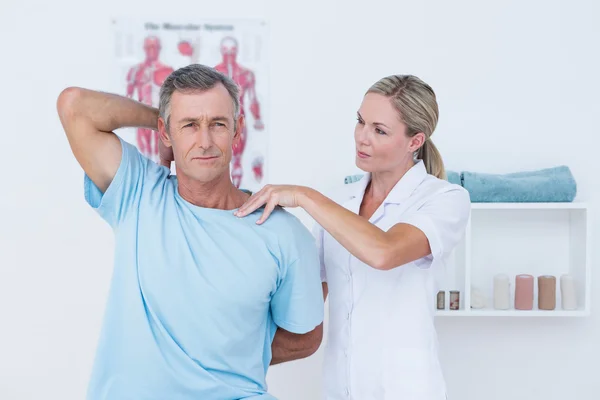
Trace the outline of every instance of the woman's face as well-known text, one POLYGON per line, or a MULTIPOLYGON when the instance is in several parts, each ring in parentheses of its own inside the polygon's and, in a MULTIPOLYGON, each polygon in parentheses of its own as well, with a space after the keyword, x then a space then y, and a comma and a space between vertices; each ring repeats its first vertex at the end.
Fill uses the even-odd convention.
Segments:
POLYGON ((395 109, 389 97, 375 93, 366 93, 358 113, 355 131, 356 157, 356 164, 361 170, 372 173, 377 172, 392 171, 412 165, 414 152, 420 147, 424 139, 424 133, 419 133, 411 138, 406 135, 407 126, 401 119, 399 112, 395 109))

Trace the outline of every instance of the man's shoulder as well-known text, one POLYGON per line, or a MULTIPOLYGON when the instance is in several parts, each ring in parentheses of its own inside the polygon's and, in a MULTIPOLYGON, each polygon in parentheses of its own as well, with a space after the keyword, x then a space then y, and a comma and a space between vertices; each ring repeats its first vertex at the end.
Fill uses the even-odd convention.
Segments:
POLYGON ((300 219, 287 210, 279 206, 277 206, 270 215, 269 219, 272 223, 273 228, 284 231, 291 231, 289 230, 297 231, 301 231, 307 229, 300 219))
MULTIPOLYGON (((307 241, 312 241, 313 237, 308 227, 295 215, 283 208, 278 206, 273 211, 267 220, 265 221, 264 226, 276 234, 280 242, 295 243, 303 243, 307 241)), ((263 210, 261 208, 259 216, 261 215, 263 210)))
POLYGON ((316 269, 318 266, 318 250, 316 240, 308 227, 303 223, 301 219, 289 211, 277 206, 268 219, 266 223, 270 221, 271 225, 269 227, 276 236, 279 250, 281 253, 281 261, 293 262, 299 259, 305 260, 302 263, 313 263, 316 269))
POLYGON ((142 154, 136 146, 117 135, 121 143, 123 156, 126 157, 130 164, 138 164, 145 173, 149 175, 156 175, 155 179, 167 179, 170 175, 170 169, 159 164, 147 157, 146 155, 142 154))

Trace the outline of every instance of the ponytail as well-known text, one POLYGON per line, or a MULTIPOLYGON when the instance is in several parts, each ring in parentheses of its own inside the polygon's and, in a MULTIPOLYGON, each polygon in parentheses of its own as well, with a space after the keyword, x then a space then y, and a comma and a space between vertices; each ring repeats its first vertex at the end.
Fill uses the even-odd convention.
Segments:
POLYGON ((437 148, 430 138, 428 138, 417 152, 417 159, 422 159, 426 169, 427 173, 432 175, 440 179, 446 180, 447 178, 445 169, 442 157, 437 148))

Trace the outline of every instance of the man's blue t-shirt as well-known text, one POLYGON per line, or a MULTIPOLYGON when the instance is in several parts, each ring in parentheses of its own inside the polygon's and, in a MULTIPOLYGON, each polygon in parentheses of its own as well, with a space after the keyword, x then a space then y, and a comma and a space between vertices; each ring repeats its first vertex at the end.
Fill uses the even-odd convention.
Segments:
POLYGON ((271 359, 271 344, 277 327, 299 334, 311 331, 323 321, 323 302, 317 250, 313 237, 300 221, 284 210, 277 209, 263 225, 254 224, 263 210, 244 218, 234 216, 233 211, 198 207, 184 200, 178 193, 176 176, 170 174, 170 170, 143 157, 134 146, 122 140, 122 159, 115 177, 104 194, 85 176, 85 199, 110 224, 115 234, 115 265, 102 329, 88 390, 89 400, 172 400, 274 398, 267 393, 265 378, 271 359))

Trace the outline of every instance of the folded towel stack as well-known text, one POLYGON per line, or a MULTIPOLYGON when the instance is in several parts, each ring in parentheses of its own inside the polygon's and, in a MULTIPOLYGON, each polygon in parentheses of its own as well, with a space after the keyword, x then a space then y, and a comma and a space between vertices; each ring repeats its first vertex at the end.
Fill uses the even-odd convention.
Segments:
POLYGON ((470 193, 471 202, 573 202, 577 192, 577 186, 574 178, 568 166, 560 166, 546 169, 505 174, 493 174, 470 172, 462 172, 462 185, 470 193))
POLYGON ((461 177, 460 173, 453 171, 446 171, 447 177, 448 182, 454 184, 461 185, 461 177))
MULTIPOLYGON (((568 166, 559 166, 553 168, 504 174, 493 174, 464 171, 464 172, 447 171, 447 180, 451 183, 463 186, 469 192, 472 203, 497 202, 572 202, 576 196, 577 190, 576 182, 568 166)), ((346 184, 352 183, 362 178, 362 174, 346 176, 345 180, 346 184)))

